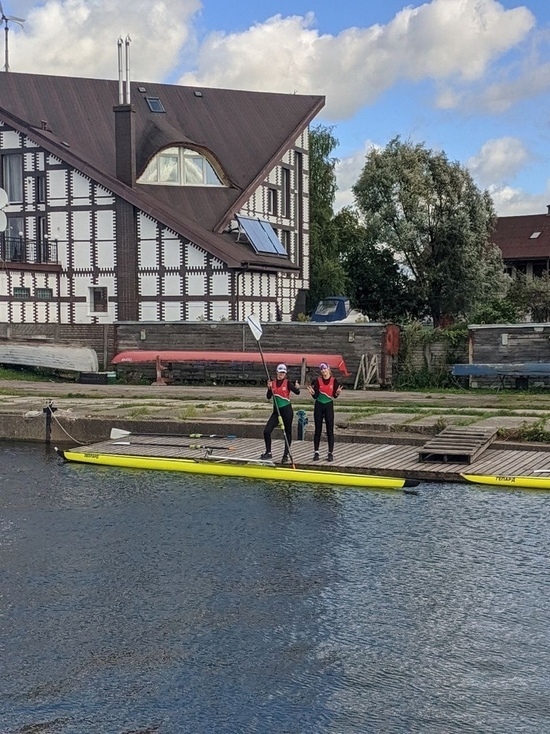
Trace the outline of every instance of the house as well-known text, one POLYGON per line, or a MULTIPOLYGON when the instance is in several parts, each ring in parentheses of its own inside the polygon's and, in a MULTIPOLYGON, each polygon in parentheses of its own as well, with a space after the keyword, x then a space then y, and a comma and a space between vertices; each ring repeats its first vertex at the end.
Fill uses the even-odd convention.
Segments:
POLYGON ((153 322, 243 320, 252 310, 263 320, 288 320, 304 309, 309 280, 308 217, 308 125, 324 105, 324 97, 216 89, 134 82, 123 76, 119 53, 119 80, 104 80, 15 73, 0 73, 0 184, 7 193, 7 228, 0 237, 0 323, 102 324, 129 321, 153 322))
POLYGON ((493 241, 501 250, 506 269, 511 276, 519 272, 529 276, 540 277, 544 271, 550 270, 550 205, 547 214, 499 217, 496 228, 492 237, 493 241))

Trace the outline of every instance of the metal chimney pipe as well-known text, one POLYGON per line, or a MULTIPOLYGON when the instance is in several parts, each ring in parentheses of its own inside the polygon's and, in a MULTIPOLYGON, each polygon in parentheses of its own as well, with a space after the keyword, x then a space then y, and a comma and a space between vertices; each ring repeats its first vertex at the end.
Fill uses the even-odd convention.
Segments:
POLYGON ((130 46, 131 40, 128 34, 125 40, 126 62, 126 95, 125 104, 131 104, 130 89, 130 46))
POLYGON ((123 49, 122 51, 123 41, 120 36, 117 42, 118 50, 118 78, 119 100, 119 104, 124 104, 123 83, 123 72, 122 57, 123 49))

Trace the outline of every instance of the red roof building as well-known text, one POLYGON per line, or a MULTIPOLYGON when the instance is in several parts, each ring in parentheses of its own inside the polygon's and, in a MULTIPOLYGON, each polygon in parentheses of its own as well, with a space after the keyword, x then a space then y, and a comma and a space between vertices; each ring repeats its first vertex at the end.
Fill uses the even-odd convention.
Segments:
POLYGON ((493 240, 500 249, 507 269, 510 273, 521 272, 531 276, 540 277, 545 270, 550 270, 550 205, 548 214, 499 217, 495 231, 493 235, 493 240))

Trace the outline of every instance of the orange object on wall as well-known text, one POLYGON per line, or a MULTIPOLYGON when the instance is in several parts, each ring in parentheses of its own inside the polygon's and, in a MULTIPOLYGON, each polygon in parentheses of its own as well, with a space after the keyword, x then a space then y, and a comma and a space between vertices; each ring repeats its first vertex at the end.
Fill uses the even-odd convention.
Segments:
POLYGON ((385 339, 384 350, 386 355, 391 356, 397 356, 399 351, 400 335, 399 325, 391 324, 386 327, 385 334, 385 339))

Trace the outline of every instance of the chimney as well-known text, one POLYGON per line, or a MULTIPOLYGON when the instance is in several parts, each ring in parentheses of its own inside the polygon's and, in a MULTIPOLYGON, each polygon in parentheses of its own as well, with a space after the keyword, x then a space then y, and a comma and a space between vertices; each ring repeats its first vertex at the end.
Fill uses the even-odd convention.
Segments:
POLYGON ((119 98, 119 103, 113 109, 115 116, 115 145, 116 175, 119 180, 129 186, 134 187, 136 180, 136 166, 134 120, 135 111, 131 104, 130 97, 130 39, 128 35, 124 41, 120 37, 117 42, 118 48, 119 98), (123 44, 125 53, 125 69, 123 69, 123 44))

